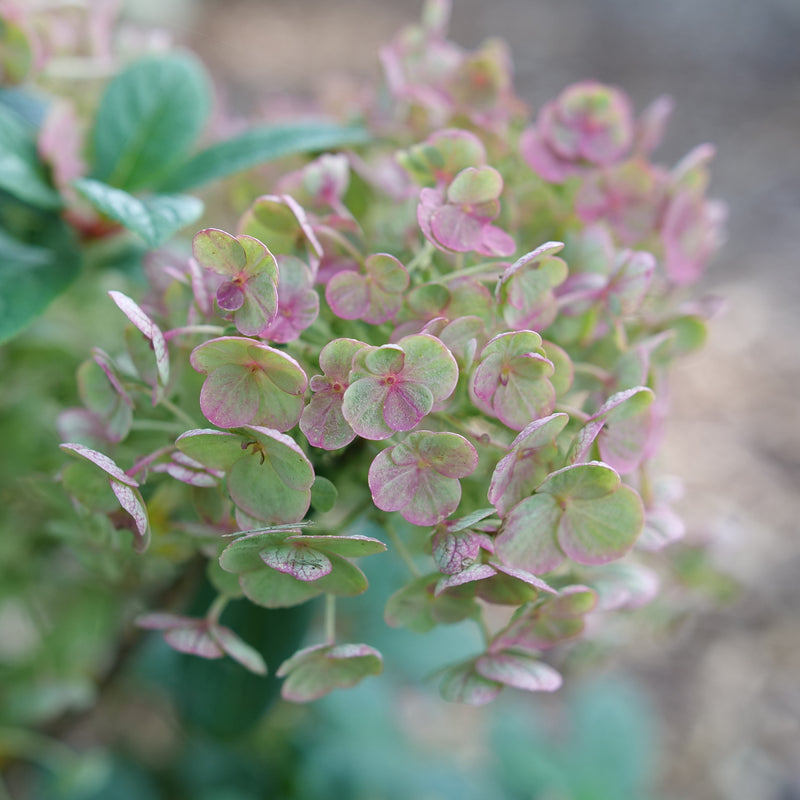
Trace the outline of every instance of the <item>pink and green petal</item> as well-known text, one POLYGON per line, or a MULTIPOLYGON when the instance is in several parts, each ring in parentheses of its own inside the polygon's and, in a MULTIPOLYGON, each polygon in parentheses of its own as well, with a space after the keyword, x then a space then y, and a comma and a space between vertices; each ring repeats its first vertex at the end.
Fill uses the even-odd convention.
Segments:
POLYGON ((554 669, 548 665, 524 653, 508 651, 481 656, 475 663, 475 671, 486 679, 507 685, 511 687, 528 691, 544 691, 551 692, 557 690, 562 684, 561 675, 554 669))
POLYGON ((370 376, 356 379, 344 392, 341 410, 344 418, 355 433, 363 438, 371 440, 380 440, 388 438, 395 432, 386 422, 384 416, 384 404, 391 388, 381 378, 370 376))
POLYGON ((555 534, 562 516, 562 510, 554 498, 546 494, 535 494, 519 502, 507 515, 495 540, 495 556, 504 564, 510 567, 520 569, 535 575, 547 573, 558 567, 564 560, 564 555, 556 543, 555 534))
POLYGON ((154 353, 158 377, 158 386, 154 391, 154 403, 159 393, 168 382, 170 372, 168 347, 163 334, 158 326, 135 302, 126 295, 117 291, 109 291, 109 295, 133 324, 150 342, 154 353))
POLYGON ((445 432, 433 433, 426 431, 412 433, 402 444, 383 450, 375 459, 370 467, 368 479, 374 502, 382 510, 399 511, 406 520, 417 525, 433 525, 445 519, 457 508, 461 495, 459 480, 451 475, 464 477, 473 471, 477 462, 477 453, 469 442, 459 435, 445 432))
POLYGON ((88 461, 98 467, 112 479, 134 488, 139 486, 138 482, 133 478, 129 476, 109 457, 104 454, 78 443, 62 443, 59 448, 64 451, 88 461))
POLYGON ((564 553, 575 562, 582 564, 605 564, 621 557, 631 549, 642 530, 644 521, 644 511, 641 499, 634 489, 624 485, 606 495, 589 499, 576 499, 569 502, 559 522, 557 534, 558 542, 564 553))
POLYGON ((229 628, 219 625, 210 625, 209 634, 219 647, 231 658, 253 673, 259 675, 267 675, 267 665, 259 652, 245 642, 229 628))
POLYGON ((367 278, 354 271, 348 270, 342 270, 334 275, 328 282, 325 289, 325 297, 330 308, 337 317, 346 320, 362 319, 368 314, 370 302, 370 289, 367 278))
POLYGON ((220 229, 209 228, 200 231, 193 237, 192 248, 194 258, 203 268, 211 270, 225 277, 234 277, 243 272, 247 264, 247 255, 238 238, 220 229))
POLYGON ((421 421, 433 408, 433 394, 427 386, 409 381, 401 381, 392 385, 385 397, 383 409, 383 418, 387 425, 394 431, 409 431, 416 427, 421 421))
POLYGON ((283 543, 265 547, 259 554, 266 565, 280 572, 288 574, 304 582, 313 582, 331 573, 333 566, 330 560, 325 554, 310 547, 297 543, 287 541, 283 543))
POLYGON ((512 443, 510 450, 498 463, 493 473, 488 493, 488 499, 497 509, 500 516, 505 516, 511 508, 532 492, 545 476, 546 466, 556 451, 555 439, 564 428, 569 420, 568 414, 558 413, 536 420, 525 427, 512 443))
POLYGON ((196 370, 208 376, 201 390, 200 400, 201 408, 207 419, 220 427, 231 428, 249 424, 264 425, 284 431, 296 425, 303 409, 307 377, 298 363, 288 354, 248 339, 237 337, 222 337, 208 341, 193 350, 189 361, 196 370))
POLYGON ((150 542, 150 528, 146 506, 139 490, 127 484, 111 479, 111 487, 121 506, 130 516, 134 524, 134 550, 140 553, 146 550, 150 542))
POLYGON ((439 571, 446 575, 452 575, 460 572, 473 565, 478 558, 481 548, 482 540, 479 535, 468 529, 454 532, 444 529, 434 534, 432 541, 432 554, 439 571))
POLYGON ((451 668, 444 673, 440 686, 440 695, 449 702, 457 702, 475 706, 484 705, 494 700, 502 690, 503 683, 485 677, 476 671, 475 662, 471 661, 451 668))
POLYGON ((432 392, 434 401, 437 405, 447 399, 454 392, 458 379, 458 365, 450 350, 438 338, 425 334, 417 334, 402 338, 398 343, 405 353, 405 365, 402 375, 403 379, 423 384, 432 392))
POLYGON ((352 687, 368 676, 379 675, 383 668, 382 656, 378 651, 364 644, 342 644, 338 645, 317 645, 301 651, 282 663, 277 672, 277 676, 286 678, 281 690, 282 697, 293 702, 308 702, 318 699, 336 689, 352 687))
POLYGON ((436 584, 435 595, 439 596, 447 590, 458 586, 462 586, 466 584, 480 581, 484 581, 493 577, 497 574, 497 570, 489 564, 482 563, 471 565, 456 573, 443 575, 436 584))

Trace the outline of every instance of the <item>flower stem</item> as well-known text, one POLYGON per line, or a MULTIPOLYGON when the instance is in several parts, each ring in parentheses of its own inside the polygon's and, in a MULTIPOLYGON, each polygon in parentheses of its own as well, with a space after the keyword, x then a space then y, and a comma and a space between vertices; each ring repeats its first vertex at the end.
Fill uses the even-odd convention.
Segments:
POLYGON ((194 419, 182 409, 166 398, 161 399, 159 404, 174 414, 179 419, 190 426, 191 430, 200 427, 194 419))
POLYGON ((479 628, 485 645, 488 646, 492 638, 492 635, 487 624, 482 610, 479 606, 473 616, 473 619, 479 628))
POLYGON ((325 639, 328 644, 334 644, 336 637, 335 625, 336 617, 336 596, 332 594, 325 594, 325 639))
POLYGON ((435 249, 434 245, 427 241, 426 241, 423 247, 412 259, 406 266, 406 268, 409 274, 413 273, 415 270, 422 269, 428 266, 432 259, 435 249))
POLYGON ((132 477, 163 455, 168 454, 175 450, 175 445, 170 445, 158 449, 148 455, 141 458, 130 468, 125 473, 132 477))
POLYGON ((414 577, 417 578, 421 576, 420 572, 412 557, 404 543, 394 527, 391 521, 387 519, 384 525, 386 533, 392 545, 405 563, 414 577))
POLYGON ((205 325, 192 325, 175 328, 164 332, 164 339, 169 340, 179 335, 190 334, 203 334, 207 333, 219 336, 224 336, 225 328, 221 326, 203 324, 205 325))
POLYGON ((222 613, 230 600, 229 596, 225 594, 220 594, 214 601, 206 614, 206 618, 210 624, 215 625, 217 624, 222 613))
POLYGON ((480 275, 482 278, 495 280, 501 276, 505 268, 504 266, 498 266, 496 262, 483 262, 480 264, 463 268, 446 274, 429 282, 433 284, 447 284, 459 278, 474 275, 480 275))
POLYGON ((160 431, 170 433, 183 433, 185 430, 185 426, 176 422, 157 420, 133 420, 131 424, 131 430, 146 431, 160 431))
POLYGON ((560 403, 555 406, 554 411, 568 414, 572 418, 578 420, 581 424, 585 424, 589 420, 590 416, 588 413, 567 404, 560 403))

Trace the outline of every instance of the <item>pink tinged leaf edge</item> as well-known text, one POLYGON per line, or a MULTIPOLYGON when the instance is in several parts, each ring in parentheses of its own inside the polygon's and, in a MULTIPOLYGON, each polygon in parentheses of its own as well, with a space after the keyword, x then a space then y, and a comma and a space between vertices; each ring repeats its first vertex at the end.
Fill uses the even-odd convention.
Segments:
POLYGON ((474 662, 470 661, 465 664, 460 664, 450 668, 444 673, 440 687, 440 692, 443 698, 450 702, 459 702, 475 706, 484 705, 494 700, 504 688, 502 683, 485 678, 476 671, 474 662))
POLYGON ((312 446, 327 450, 335 450, 345 446, 355 439, 356 433, 349 424, 342 413, 343 392, 336 392, 331 389, 316 392, 304 409, 299 422, 300 429, 312 446))
POLYGON ((291 575, 301 581, 306 582, 313 582, 331 573, 334 565, 324 553, 302 545, 276 545, 265 547, 259 555, 266 565, 280 572, 291 575))
POLYGON ((155 355, 158 375, 161 386, 165 386, 169 379, 169 355, 166 341, 162 332, 156 324, 133 300, 123 293, 111 290, 108 294, 120 309, 126 315, 133 325, 137 328, 151 341, 155 355))
POLYGON ((546 573, 556 569, 564 560, 564 554, 556 543, 555 534, 563 513, 554 498, 548 495, 535 494, 519 502, 508 514, 495 541, 495 555, 504 564, 512 568, 521 569, 534 575, 546 573))
POLYGON ((224 652, 219 645, 209 634, 202 620, 192 626, 169 628, 164 633, 164 639, 175 651, 208 659, 214 659, 223 658, 224 652))
POLYGON ((497 574, 497 570, 489 564, 474 564, 467 567, 458 573, 443 575, 436 584, 434 591, 434 596, 438 597, 448 589, 465 584, 490 578, 497 574))
POLYGON ((221 428, 233 428, 247 424, 253 421, 257 414, 260 406, 258 384, 252 372, 246 368, 236 364, 232 364, 214 369, 207 377, 201 389, 199 401, 203 415, 211 422, 221 428))
POLYGON ((110 478, 134 488, 138 487, 139 483, 134 479, 121 470, 113 460, 104 454, 78 443, 61 443, 60 449, 78 456, 93 463, 106 473, 110 478))
POLYGON ((112 490, 123 508, 131 517, 135 525, 134 536, 134 550, 140 553, 146 550, 150 541, 150 528, 146 508, 143 500, 138 490, 112 479, 110 482, 112 490))
POLYGON ((254 648, 245 642, 229 628, 219 625, 210 625, 209 634, 216 644, 231 658, 236 661, 251 672, 262 676, 267 674, 267 666, 261 654, 254 648))
POLYGON ((402 381, 398 381, 390 387, 386 394, 383 409, 383 420, 394 431, 409 431, 416 427, 427 414, 432 410, 434 401, 432 392, 425 385, 402 381))
POLYGON ((545 663, 536 660, 525 654, 504 651, 500 653, 487 655, 478 658, 475 665, 475 669, 480 675, 489 680, 494 680, 514 688, 530 691, 542 691, 551 692, 560 688, 562 684, 562 677, 557 671, 545 663))

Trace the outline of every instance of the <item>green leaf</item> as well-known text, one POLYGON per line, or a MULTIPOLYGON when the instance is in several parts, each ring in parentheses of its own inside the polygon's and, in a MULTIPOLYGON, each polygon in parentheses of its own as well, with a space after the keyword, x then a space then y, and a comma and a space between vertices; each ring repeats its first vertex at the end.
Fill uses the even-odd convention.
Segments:
POLYGON ((96 180, 85 178, 73 181, 73 186, 100 213, 140 236, 150 248, 156 248, 162 245, 175 233, 198 219, 203 212, 203 203, 198 198, 182 195, 153 195, 141 198, 96 180))
POLYGON ((0 102, 0 188, 20 200, 42 209, 57 209, 63 204, 59 193, 47 182, 45 170, 38 156, 35 138, 31 129, 12 111, 5 105, 0 102))
POLYGON ((110 82, 101 99, 91 135, 94 159, 93 177, 116 187, 130 191, 147 187, 156 188, 166 173, 174 169, 184 158, 202 130, 210 109, 210 90, 204 70, 196 59, 186 54, 172 54, 165 56, 152 56, 137 60, 110 82))
POLYGON ((237 136, 214 145, 198 153, 167 177, 160 188, 169 191, 185 191, 249 168, 291 154, 326 150, 343 146, 363 143, 369 140, 369 135, 363 128, 342 126, 320 122, 301 122, 278 126, 255 128, 237 136))
POLYGON ((38 233, 36 245, 26 244, 15 239, 0 229, 0 337, 0 344, 17 334, 48 306, 50 302, 67 289, 77 275, 82 264, 82 256, 74 236, 67 226, 55 218, 50 218, 38 233))

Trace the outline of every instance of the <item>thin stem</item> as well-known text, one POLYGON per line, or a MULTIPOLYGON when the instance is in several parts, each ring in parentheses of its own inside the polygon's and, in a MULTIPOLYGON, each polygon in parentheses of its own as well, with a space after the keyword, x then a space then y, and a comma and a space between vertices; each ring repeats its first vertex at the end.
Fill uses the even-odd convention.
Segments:
POLYGON ((131 430, 148 431, 160 431, 169 433, 173 433, 177 432, 179 434, 185 432, 185 425, 174 422, 159 420, 133 420, 131 424, 131 430))
POLYGON ((504 453, 508 451, 508 446, 492 440, 488 433, 481 433, 471 430, 466 424, 459 420, 455 416, 448 414, 440 414, 441 419, 447 422, 450 427, 458 431, 478 444, 482 446, 488 446, 503 451, 504 453))
POLYGON ((652 483, 647 465, 643 463, 639 468, 640 484, 639 491, 643 502, 646 507, 652 505, 653 499, 653 488, 652 483))
POLYGON ((594 378, 604 384, 608 384, 613 380, 613 376, 606 370, 594 364, 585 362, 573 362, 573 368, 576 373, 580 373, 594 378))
POLYGON ((436 248, 427 239, 423 247, 412 259, 406 266, 407 271, 411 273, 419 269, 429 266, 436 248))
POLYGON ((332 594, 325 594, 325 617, 324 621, 325 639, 328 644, 334 644, 336 639, 336 631, 335 627, 336 617, 336 596, 332 594))
POLYGON ((317 235, 322 234, 323 237, 327 237, 336 243, 359 263, 363 267, 364 260, 363 256, 349 240, 338 231, 328 226, 320 226, 317 230, 317 235))
POLYGON ((169 340, 179 335, 190 334, 201 334, 208 333, 221 336, 225 333, 225 328, 221 326, 208 324, 200 324, 196 325, 192 325, 175 328, 164 332, 164 336, 165 340, 169 340))
POLYGON ((629 349, 627 332, 625 328, 624 323, 620 320, 614 320, 614 328, 616 341, 619 348, 622 352, 626 352, 629 349))
POLYGON ((189 425, 192 430, 200 427, 194 419, 182 409, 166 398, 162 398, 159 404, 171 412, 177 417, 189 425))
POLYGON ((590 415, 582 410, 566 404, 556 404, 554 411, 568 414, 571 418, 575 419, 584 424, 590 419, 590 415))
POLYGON ((344 517, 334 528, 329 530, 329 533, 336 535, 346 532, 358 519, 371 509, 375 508, 370 496, 370 498, 357 505, 347 513, 344 517))
POLYGON ((420 572, 412 557, 401 538, 395 529, 393 523, 387 519, 384 524, 385 530, 390 541, 414 577, 417 578, 421 576, 420 572))
POLYGON ((488 647, 489 643, 491 642, 492 636, 491 632, 487 624, 483 613, 483 609, 479 606, 472 618, 478 626, 484 642, 484 645, 488 647))
POLYGON ((229 596, 225 594, 220 594, 214 601, 206 614, 206 618, 210 624, 215 625, 217 624, 222 613, 230 600, 229 596))
POLYGON ((437 284, 445 284, 462 277, 483 274, 484 279, 490 279, 495 280, 501 276, 506 268, 497 266, 497 262, 483 262, 480 264, 456 270, 433 280, 428 283, 437 284))
POLYGON ((132 477, 163 455, 168 454, 175 450, 175 445, 170 445, 158 449, 155 451, 141 458, 130 468, 125 473, 132 477))

